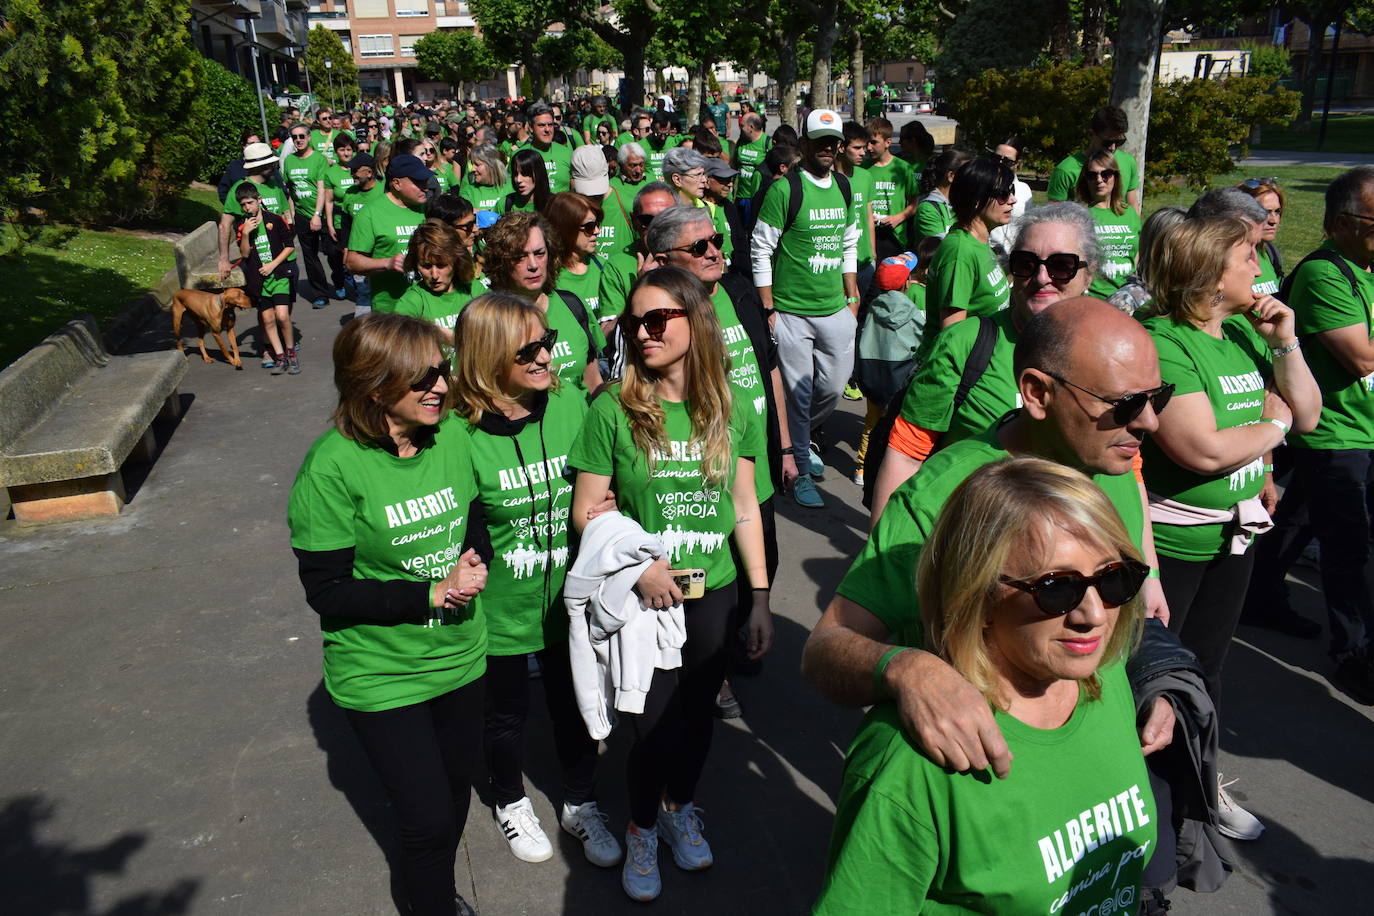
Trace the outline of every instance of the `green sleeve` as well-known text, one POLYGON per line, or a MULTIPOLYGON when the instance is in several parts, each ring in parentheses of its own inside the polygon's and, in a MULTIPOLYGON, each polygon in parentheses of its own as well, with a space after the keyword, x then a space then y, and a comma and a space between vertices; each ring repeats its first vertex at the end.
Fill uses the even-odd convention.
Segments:
POLYGON ((230 188, 224 203, 223 211, 237 217, 244 216, 243 210, 236 197, 236 190, 245 179, 242 179, 230 188))
POLYGON ((1123 186, 1126 192, 1138 189, 1142 186, 1142 178, 1137 160, 1129 153, 1123 150, 1117 150, 1115 155, 1122 173, 1123 186))
POLYGON ((1289 304, 1295 312, 1297 334, 1304 336, 1354 325, 1369 326, 1368 309, 1359 299, 1352 295, 1351 286, 1335 265, 1318 261, 1301 266, 1301 275, 1294 281, 1289 304))
POLYGON ((395 314, 405 315, 418 318, 424 318, 423 301, 421 297, 427 294, 416 284, 412 284, 396 302, 393 310, 395 314))
POLYGON ((322 463, 308 459, 293 485, 288 504, 288 516, 292 548, 311 551, 338 550, 356 546, 357 540, 354 526, 353 499, 337 467, 316 467, 322 463))
POLYGON ((917 241, 929 236, 937 236, 946 232, 948 228, 945 224, 940 208, 934 202, 922 200, 918 205, 915 214, 915 232, 914 237, 917 241))
POLYGON ((837 594, 863 607, 880 620, 896 638, 918 648, 924 641, 915 583, 917 560, 934 521, 921 515, 913 497, 918 473, 895 490, 877 524, 837 589, 837 594))
POLYGON ((599 322, 619 317, 624 310, 633 279, 626 276, 625 271, 609 266, 602 274, 599 290, 598 315, 599 322))
POLYGON ((902 403, 901 414, 904 419, 917 426, 933 432, 947 432, 953 417, 953 401, 980 324, 979 320, 956 323, 938 334, 929 354, 921 365, 902 403))
POLYGON ((979 279, 979 265, 973 252, 961 249, 956 256, 943 259, 938 272, 932 270, 927 279, 928 320, 938 327, 941 321, 940 310, 947 308, 957 310, 966 310, 979 279))
POLYGON ((788 204, 790 199, 789 182, 784 178, 780 178, 772 182, 765 194, 763 202, 760 207, 759 220, 777 229, 784 227, 788 204))
POLYGON ((741 457, 757 459, 766 455, 767 450, 766 435, 761 416, 753 411, 750 397, 743 390, 732 386, 731 426, 741 430, 741 436, 738 448, 738 452, 741 457))
POLYGON ((1075 180, 1062 161, 1054 170, 1051 176, 1046 194, 1047 199, 1051 201, 1065 201, 1073 198, 1075 180))
POLYGON ((372 226, 372 207, 365 205, 360 211, 353 215, 347 246, 349 250, 365 255, 370 256, 375 246, 375 233, 372 226))
POLYGON ((619 413, 619 406, 610 390, 601 393, 592 403, 578 436, 569 452, 568 463, 579 470, 598 475, 612 476, 614 471, 613 452, 617 424, 615 415, 619 413))
MULTIPOLYGON (((1195 361, 1186 351, 1179 341, 1169 334, 1167 327, 1156 326, 1150 329, 1158 352, 1161 376, 1165 382, 1175 384, 1175 395, 1183 395, 1206 391, 1205 386, 1198 366, 1195 361)), ((1167 322, 1168 318, 1159 320, 1167 322)))

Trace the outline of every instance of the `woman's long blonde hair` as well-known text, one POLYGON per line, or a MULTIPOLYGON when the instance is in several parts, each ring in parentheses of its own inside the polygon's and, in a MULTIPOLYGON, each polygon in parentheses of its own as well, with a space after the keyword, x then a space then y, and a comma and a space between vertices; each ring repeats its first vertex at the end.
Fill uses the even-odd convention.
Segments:
MULTIPOLYGON (((1071 537, 1125 558, 1140 560, 1139 551, 1130 539, 1117 512, 1105 494, 1084 474, 1053 462, 1035 458, 1006 459, 980 468, 957 488, 944 505, 918 562, 917 583, 927 649, 946 660, 994 705, 1005 709, 1009 702, 997 689, 996 672, 985 636, 989 613, 999 599, 1002 575, 1025 572, 1010 568, 1012 562, 1035 568, 1052 552, 1056 538, 1071 537)), ((1143 603, 1139 594, 1120 608, 1116 623, 1105 647, 1098 669, 1125 658, 1137 642, 1143 626, 1143 603)), ((1097 672, 1083 682, 1089 698, 1097 699, 1102 691, 1097 672)))
MULTIPOLYGON (((701 448, 703 477, 718 486, 725 486, 733 469, 729 424, 733 399, 728 380, 729 360, 724 348, 723 333, 713 307, 699 279, 681 268, 664 266, 642 275, 632 288, 627 301, 627 312, 638 290, 649 287, 664 291, 680 307, 686 310, 692 340, 685 358, 686 398, 692 429, 688 448, 701 448)), ((635 447, 644 455, 651 475, 656 454, 667 452, 669 446, 665 412, 659 400, 656 373, 643 363, 643 354, 635 341, 627 341, 627 358, 619 395, 635 447)))
MULTIPOLYGON (((493 292, 479 296, 464 307, 455 326, 454 359, 451 392, 455 411, 472 423, 478 423, 486 412, 496 409, 498 402, 511 399, 501 384, 518 349, 529 343, 528 335, 531 322, 544 332, 548 327, 544 313, 529 301, 507 293, 493 292)), ((557 385, 557 377, 553 376, 551 388, 557 385)))

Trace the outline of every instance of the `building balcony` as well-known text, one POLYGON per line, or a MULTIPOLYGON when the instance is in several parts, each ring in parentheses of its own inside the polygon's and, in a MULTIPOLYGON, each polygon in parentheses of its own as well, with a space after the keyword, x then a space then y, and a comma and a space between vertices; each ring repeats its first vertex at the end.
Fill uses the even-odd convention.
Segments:
POLYGON ((256 31, 259 36, 270 38, 276 38, 292 44, 295 40, 295 30, 292 18, 278 0, 267 0, 261 4, 261 15, 255 23, 256 31))
POLYGON ((217 13, 224 14, 232 18, 256 18, 260 16, 262 5, 261 0, 202 0, 195 5, 217 13))

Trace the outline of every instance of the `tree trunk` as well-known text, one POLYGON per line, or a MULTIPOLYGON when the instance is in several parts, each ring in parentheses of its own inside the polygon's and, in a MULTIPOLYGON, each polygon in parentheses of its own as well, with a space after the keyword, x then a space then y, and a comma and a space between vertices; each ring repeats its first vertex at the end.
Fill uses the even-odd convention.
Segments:
POLYGON ((779 120, 783 123, 798 129, 796 105, 798 96, 797 75, 797 51, 795 35, 786 33, 782 30, 774 30, 774 39, 778 42, 779 68, 777 81, 779 89, 779 120))
POLYGON ((834 108, 831 93, 831 57, 840 29, 838 0, 828 0, 821 10, 813 45, 813 66, 811 78, 811 108, 834 108))
POLYGON ((1099 66, 1102 62, 1102 50, 1105 40, 1105 0, 1085 0, 1082 15, 1082 52, 1085 66, 1099 66))
POLYGON ((850 72, 851 85, 853 89, 853 109, 851 114, 852 120, 861 121, 864 103, 864 54, 862 34, 856 29, 854 35, 854 46, 851 59, 850 72))
POLYGON ((705 60, 700 60, 692 63, 689 69, 688 96, 686 106, 686 110, 682 113, 685 118, 688 129, 700 122, 704 96, 705 75, 708 69, 709 65, 705 60))
MULTIPOLYGON (((1050 32, 1049 54, 1055 61, 1068 61, 1072 56, 1073 49, 1070 5, 1069 0, 1051 0, 1049 7, 1053 17, 1050 32)), ((1123 0, 1124 7, 1131 0, 1123 0)))
POLYGON ((1165 0, 1122 0, 1118 31, 1114 42, 1113 73, 1110 102, 1125 111, 1129 124, 1127 148, 1138 160, 1141 176, 1145 173, 1149 111, 1162 34, 1165 0))
POLYGON ((1321 58, 1326 29, 1332 24, 1326 17, 1321 22, 1309 22, 1309 33, 1308 52, 1304 62, 1300 111, 1294 126, 1303 131, 1310 131, 1316 99, 1317 81, 1322 71, 1321 58))
POLYGON ((627 42, 619 46, 623 59, 625 78, 625 100, 627 104, 626 111, 635 106, 642 105, 645 97, 644 67, 645 62, 644 45, 634 42, 627 42))

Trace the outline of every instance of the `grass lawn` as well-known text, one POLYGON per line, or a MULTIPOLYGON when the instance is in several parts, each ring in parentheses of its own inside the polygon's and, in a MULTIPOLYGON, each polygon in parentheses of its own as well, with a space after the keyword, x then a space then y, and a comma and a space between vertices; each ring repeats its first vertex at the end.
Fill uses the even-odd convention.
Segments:
MULTIPOLYGON (((1374 115, 1340 114, 1332 113, 1328 121, 1327 132, 1322 153, 1368 153, 1374 150, 1374 115)), ((1267 125, 1262 128, 1262 142, 1253 147, 1258 150, 1293 151, 1316 151, 1316 142, 1320 124, 1320 110, 1314 116, 1310 132, 1297 132, 1290 126, 1279 127, 1267 125)))
MULTIPOLYGON (((1290 269, 1322 242, 1322 225, 1325 186, 1343 170, 1316 166, 1266 167, 1261 174, 1253 174, 1249 171, 1238 171, 1216 177, 1210 187, 1217 188, 1236 185, 1249 177, 1274 177, 1287 196, 1285 210, 1276 241, 1286 268, 1290 269)), ((1198 195, 1186 188, 1145 195, 1144 215, 1148 217, 1156 208, 1172 205, 1188 208, 1198 195)))

